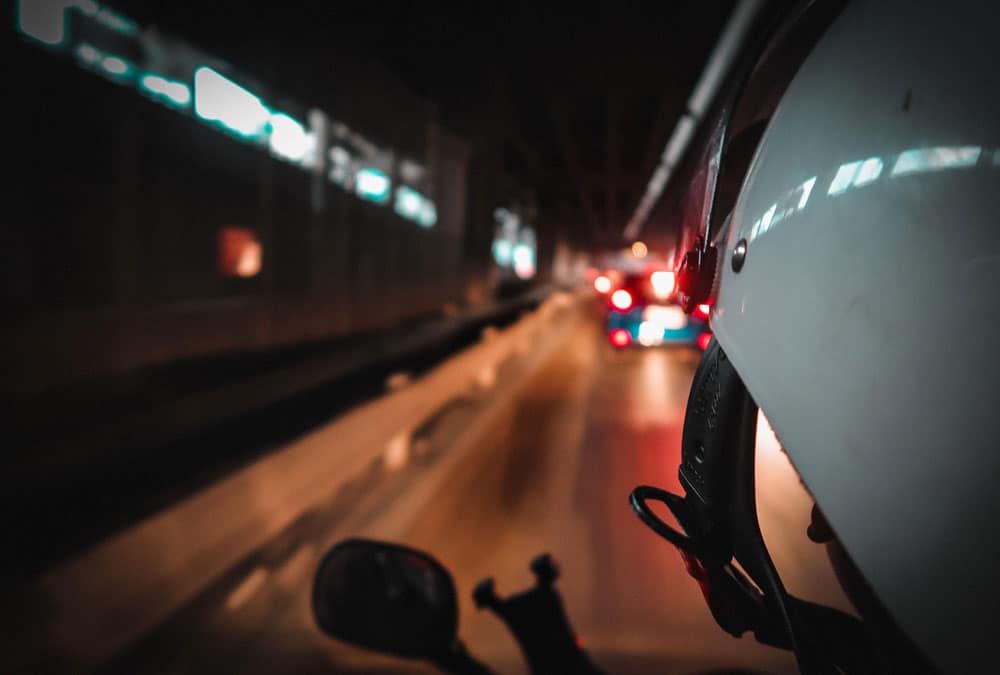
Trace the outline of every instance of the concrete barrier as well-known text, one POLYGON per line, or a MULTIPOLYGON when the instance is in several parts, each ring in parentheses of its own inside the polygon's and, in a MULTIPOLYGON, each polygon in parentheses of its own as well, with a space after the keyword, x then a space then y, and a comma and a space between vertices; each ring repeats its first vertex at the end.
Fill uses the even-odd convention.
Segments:
POLYGON ((518 353, 576 301, 575 296, 560 292, 513 325, 464 350, 412 383, 350 412, 191 497, 102 542, 76 558, 50 571, 25 590, 24 599, 46 609, 35 626, 21 625, 24 639, 12 646, 18 662, 32 672, 53 670, 86 671, 99 666, 169 616, 231 567, 286 528, 299 515, 377 462, 399 461, 398 454, 407 452, 411 433, 452 400, 481 385, 482 372, 495 371, 507 356, 518 353))

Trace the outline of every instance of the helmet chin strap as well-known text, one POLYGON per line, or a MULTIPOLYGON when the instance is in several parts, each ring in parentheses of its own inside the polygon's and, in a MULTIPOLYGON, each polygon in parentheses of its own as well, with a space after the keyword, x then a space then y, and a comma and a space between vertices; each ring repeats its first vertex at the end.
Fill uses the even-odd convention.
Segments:
POLYGON ((738 637, 750 630, 761 643, 794 651, 801 673, 862 673, 887 671, 870 644, 862 622, 841 611, 795 598, 786 592, 761 535, 756 509, 754 467, 757 407, 720 346, 713 340, 696 371, 685 417, 679 478, 685 492, 684 497, 650 486, 639 486, 629 495, 632 507, 643 522, 678 548, 691 575, 697 580, 715 619, 722 629, 738 637), (681 527, 680 532, 659 518, 648 506, 649 500, 665 503, 681 527), (745 574, 733 562, 738 562, 745 574))

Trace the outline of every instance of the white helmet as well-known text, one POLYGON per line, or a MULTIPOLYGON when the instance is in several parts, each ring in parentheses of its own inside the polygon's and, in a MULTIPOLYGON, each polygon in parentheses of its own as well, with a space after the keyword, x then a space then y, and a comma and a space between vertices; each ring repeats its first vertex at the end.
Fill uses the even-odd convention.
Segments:
POLYGON ((687 551, 702 578, 713 563, 712 547, 698 544, 713 527, 729 538, 736 556, 763 592, 763 601, 795 647, 796 605, 788 602, 756 535, 730 532, 736 498, 726 493, 727 507, 700 513, 724 488, 743 489, 712 453, 733 454, 727 461, 746 467, 736 451, 714 446, 745 442, 754 402, 762 409, 829 524, 881 606, 927 661, 944 672, 972 672, 994 662, 1000 575, 1000 359, 990 351, 1000 328, 1000 53, 995 9, 960 3, 858 1, 847 5, 830 24, 795 73, 768 123, 726 225, 707 236, 700 278, 710 280, 700 292, 713 298, 712 326, 718 345, 706 354, 689 401, 681 476, 688 493, 683 503, 647 487, 632 499, 641 516, 687 551), (688 532, 683 536, 648 515, 645 499, 667 500, 688 532), (744 401, 727 397, 727 390, 745 387, 744 401))

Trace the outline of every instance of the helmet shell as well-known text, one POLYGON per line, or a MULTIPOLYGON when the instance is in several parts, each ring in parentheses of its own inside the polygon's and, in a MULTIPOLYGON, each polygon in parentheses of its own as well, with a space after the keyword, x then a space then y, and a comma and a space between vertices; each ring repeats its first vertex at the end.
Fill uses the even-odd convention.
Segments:
POLYGON ((994 20, 984 6, 915 2, 859 2, 848 6, 818 43, 789 86, 763 137, 726 230, 721 233, 719 287, 712 323, 716 335, 847 550, 890 613, 939 668, 959 672, 992 656, 993 601, 1000 596, 997 517, 1000 511, 1000 360, 994 351, 1000 312, 1000 51, 994 20), (748 247, 744 264, 737 273, 730 259, 740 241, 748 247))

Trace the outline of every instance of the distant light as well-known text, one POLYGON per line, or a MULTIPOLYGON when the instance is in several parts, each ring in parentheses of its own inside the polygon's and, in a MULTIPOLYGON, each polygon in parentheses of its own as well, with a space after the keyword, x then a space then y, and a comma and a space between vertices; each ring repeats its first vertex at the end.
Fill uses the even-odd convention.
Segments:
POLYGON ((395 193, 394 211, 399 215, 413 221, 426 228, 432 227, 437 221, 436 207, 433 202, 412 188, 405 186, 400 186, 395 193))
POLYGON ((215 122, 245 137, 255 137, 261 135, 271 113, 256 95, 207 66, 196 68, 194 75, 195 99, 195 113, 203 119, 215 122))
POLYGON ((963 147, 937 147, 909 150, 900 154, 892 170, 892 175, 899 175, 952 168, 958 168, 974 166, 978 161, 982 149, 978 146, 965 146, 963 147))
POLYGON ((155 97, 173 105, 183 107, 188 105, 192 99, 190 89, 186 84, 168 79, 157 74, 146 74, 139 81, 139 87, 155 97))
POLYGON ((400 186, 396 190, 394 210, 398 215, 411 220, 417 220, 420 214, 423 204, 424 198, 416 191, 406 186, 400 186))
POLYGON ((347 150, 340 146, 334 146, 330 148, 329 153, 330 160, 335 164, 348 165, 351 160, 351 156, 347 150))
POLYGON ((644 258, 648 253, 648 247, 643 241, 637 241, 632 244, 631 249, 633 256, 637 258, 644 258))
POLYGON ((643 321, 639 324, 638 335, 638 341, 645 346, 652 346, 662 343, 664 327, 659 323, 652 321, 643 321))
POLYGON ((349 168, 342 165, 333 164, 330 169, 328 176, 329 180, 346 189, 350 189, 352 178, 349 168))
MULTIPOLYGON (((107 8, 101 8, 97 13, 95 19, 99 22, 117 32, 128 35, 132 35, 138 32, 138 26, 130 20, 118 14, 107 8)), ((91 6, 96 8, 96 3, 89 2, 77 3, 85 6, 91 6)))
POLYGON ((349 189, 352 187, 353 175, 351 169, 351 157, 347 150, 339 146, 333 146, 328 152, 331 166, 327 177, 333 182, 345 189, 349 189))
POLYGON ((525 280, 533 278, 535 274, 535 268, 533 263, 519 264, 515 263, 514 270, 519 279, 525 280))
POLYGON ((311 136, 300 122, 285 113, 272 113, 267 120, 270 128, 269 145, 272 152, 280 157, 296 162, 304 158, 312 146, 313 140, 311 136))
POLYGON ((235 227, 224 227, 219 230, 218 242, 219 272, 225 276, 247 278, 255 276, 260 272, 262 263, 262 248, 253 231, 247 228, 235 227))
POLYGON ((258 274, 261 268, 261 248, 258 242, 253 242, 245 247, 238 261, 236 269, 238 276, 245 278, 253 277, 258 274))
POLYGON ((512 253, 513 265, 515 273, 520 279, 531 279, 535 274, 535 253, 533 249, 527 245, 520 243, 514 246, 512 253))
POLYGON ((632 340, 630 333, 626 329, 620 328, 615 328, 609 334, 609 340, 614 347, 622 348, 628 346, 632 340))
POLYGON ((673 272, 660 270, 661 271, 654 271, 651 275, 650 280, 654 293, 657 298, 663 299, 668 297, 674 292, 675 284, 675 276, 673 272))
POLYGON ((874 181, 880 176, 883 168, 883 161, 878 157, 873 157, 864 161, 861 165, 854 179, 853 185, 856 187, 865 185, 874 181))
POLYGON ((613 306, 620 310, 625 311, 632 307, 633 301, 631 294, 626 289, 617 289, 611 296, 611 302, 613 306))
POLYGON ((423 168, 417 163, 407 159, 402 159, 399 164, 399 170, 401 178, 404 180, 415 183, 420 181, 424 175, 425 172, 423 168))
POLYGON ((705 332, 700 334, 697 341, 699 348, 703 351, 707 349, 711 341, 712 337, 712 333, 708 332, 705 332))
POLYGON ((65 41, 66 29, 65 11, 72 2, 52 0, 47 1, 33 0, 19 0, 18 5, 18 29, 22 34, 45 44, 53 46, 61 45, 65 41))
POLYGON ((658 306, 652 305, 645 308, 643 315, 644 320, 657 325, 662 329, 677 330, 685 328, 688 324, 688 317, 680 307, 676 306, 658 306))
POLYGON ((391 182, 386 174, 376 169, 370 168, 363 168, 356 173, 355 178, 355 191, 358 196, 368 200, 383 204, 388 198, 390 194, 391 182))
POLYGON ((83 61, 89 64, 94 65, 101 61, 102 55, 100 51, 92 45, 88 43, 82 43, 77 47, 76 52, 77 56, 83 61))
POLYGON ((493 256, 498 265, 505 267, 510 264, 512 255, 512 246, 509 241, 502 239, 498 239, 493 242, 492 249, 493 256))
POLYGON ((594 288, 598 293, 605 294, 611 290, 612 284, 611 280, 607 277, 602 275, 596 277, 593 283, 594 288))
POLYGON ((113 56, 105 56, 101 62, 101 66, 105 71, 114 75, 126 75, 131 69, 130 65, 121 58, 113 56))
POLYGON ((434 226, 437 221, 437 212, 434 202, 425 197, 417 220, 417 223, 426 228, 434 226))
POLYGON ((858 170, 861 165, 861 161, 853 161, 840 166, 835 176, 828 189, 828 195, 836 195, 845 192, 850 186, 858 170))

